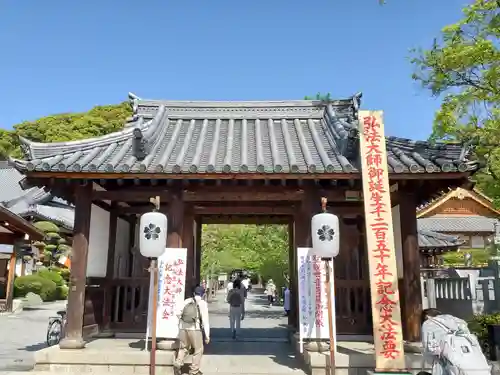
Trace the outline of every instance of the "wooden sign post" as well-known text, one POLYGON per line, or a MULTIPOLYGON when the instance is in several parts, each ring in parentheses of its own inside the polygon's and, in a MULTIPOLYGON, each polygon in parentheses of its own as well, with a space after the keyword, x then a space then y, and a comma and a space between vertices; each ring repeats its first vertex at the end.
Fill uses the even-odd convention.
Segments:
POLYGON ((326 275, 325 276, 325 283, 327 302, 328 323, 329 327, 329 336, 330 364, 329 371, 330 375, 335 375, 336 363, 335 359, 336 345, 336 339, 334 331, 334 316, 332 296, 331 273, 330 264, 331 258, 322 258, 326 275))
MULTIPOLYGON (((153 276, 153 293, 152 308, 151 337, 151 341, 150 362, 149 375, 155 375, 156 363, 156 344, 157 340, 156 336, 157 328, 157 316, 156 314, 158 306, 158 275, 157 258, 151 258, 150 263, 150 271, 153 276)), ((160 197, 156 196, 155 198, 150 198, 150 203, 154 204, 154 210, 155 212, 159 211, 160 201, 160 197)))
POLYGON ((387 158, 382 111, 359 111, 360 150, 362 165, 362 175, 366 230, 367 249, 369 264, 371 299, 376 365, 375 372, 407 373, 405 363, 397 270, 390 196, 387 158))

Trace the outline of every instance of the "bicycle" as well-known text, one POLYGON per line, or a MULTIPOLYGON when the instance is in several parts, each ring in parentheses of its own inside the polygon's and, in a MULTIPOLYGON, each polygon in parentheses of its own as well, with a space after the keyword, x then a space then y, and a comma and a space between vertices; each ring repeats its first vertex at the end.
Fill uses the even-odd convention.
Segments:
POLYGON ((55 345, 59 344, 59 343, 64 336, 64 332, 66 324, 66 311, 62 310, 57 312, 58 317, 50 317, 48 325, 46 341, 49 347, 55 345))

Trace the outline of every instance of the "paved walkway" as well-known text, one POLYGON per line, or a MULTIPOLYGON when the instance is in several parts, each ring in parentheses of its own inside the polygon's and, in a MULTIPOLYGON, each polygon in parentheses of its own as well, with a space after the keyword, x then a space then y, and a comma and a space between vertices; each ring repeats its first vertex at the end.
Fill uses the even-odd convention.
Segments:
POLYGON ((0 374, 9 370, 15 371, 28 370, 32 368, 34 364, 33 358, 33 352, 46 347, 45 341, 48 322, 48 318, 52 316, 57 316, 56 312, 65 308, 67 301, 58 301, 56 302, 43 304, 38 307, 23 311, 17 314, 0 314, 0 374))
POLYGON ((250 292, 246 304, 246 313, 240 336, 236 341, 232 339, 229 327, 228 306, 225 302, 225 293, 221 292, 217 295, 217 299, 209 304, 211 331, 211 344, 207 346, 201 369, 206 375, 219 374, 273 374, 277 375, 292 374, 304 375, 304 373, 288 342, 287 319, 284 315, 284 309, 279 306, 270 307, 267 303, 267 298, 261 291, 250 292))

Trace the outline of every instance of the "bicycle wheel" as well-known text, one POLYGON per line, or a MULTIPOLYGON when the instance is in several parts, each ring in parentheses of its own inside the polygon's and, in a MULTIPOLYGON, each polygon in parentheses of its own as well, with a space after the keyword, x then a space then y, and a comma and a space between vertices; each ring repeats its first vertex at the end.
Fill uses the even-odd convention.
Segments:
POLYGON ((50 346, 56 345, 60 342, 62 334, 62 323, 60 319, 56 319, 50 323, 47 332, 47 345, 50 346))

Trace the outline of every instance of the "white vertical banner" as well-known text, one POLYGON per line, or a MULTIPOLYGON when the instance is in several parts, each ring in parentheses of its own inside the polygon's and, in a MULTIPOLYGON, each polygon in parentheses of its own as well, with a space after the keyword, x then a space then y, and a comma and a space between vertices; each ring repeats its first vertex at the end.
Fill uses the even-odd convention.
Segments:
POLYGON ((158 259, 158 290, 154 291, 153 282, 153 278, 150 279, 147 337, 151 337, 150 330, 152 319, 152 298, 155 291, 158 295, 158 302, 156 314, 157 330, 156 334, 158 338, 177 338, 179 331, 179 320, 176 313, 182 305, 184 301, 186 278, 186 272, 187 248, 166 248, 164 253, 158 259))
MULTIPOLYGON (((302 353, 304 340, 313 339, 329 339, 328 307, 327 303, 326 284, 326 273, 323 260, 319 257, 312 255, 313 248, 297 248, 298 280, 299 316, 299 324, 300 328, 299 332, 300 348, 302 353)), ((329 261, 330 272, 333 320, 333 329, 334 337, 336 337, 335 289, 333 265, 333 261, 329 261)))

